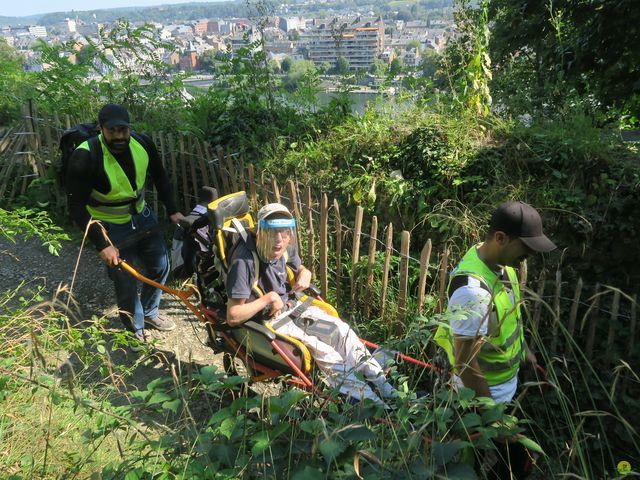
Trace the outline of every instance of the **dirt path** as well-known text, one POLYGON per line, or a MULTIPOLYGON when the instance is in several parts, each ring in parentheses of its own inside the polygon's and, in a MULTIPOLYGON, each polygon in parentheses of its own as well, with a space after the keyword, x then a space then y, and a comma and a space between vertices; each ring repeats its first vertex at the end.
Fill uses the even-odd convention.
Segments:
MULTIPOLYGON (((0 291, 14 290, 21 285, 24 293, 37 290, 38 286, 44 286, 44 300, 52 298, 59 285, 73 286, 72 293, 78 304, 77 321, 88 321, 94 316, 108 318, 107 329, 115 332, 122 329, 116 310, 115 297, 112 282, 107 278, 106 268, 93 249, 85 249, 81 255, 75 279, 73 277, 79 253, 79 246, 71 242, 66 242, 59 257, 53 256, 37 240, 19 241, 15 244, 0 238, 0 291)), ((181 363, 197 365, 222 364, 222 357, 214 354, 206 344, 207 334, 205 329, 180 301, 164 293, 160 309, 175 321, 177 328, 170 332, 148 331, 149 336, 156 342, 156 349, 171 363, 181 363)), ((159 365, 143 365, 135 370, 131 383, 141 387, 168 369, 168 365, 159 365)), ((112 352, 112 359, 116 362, 133 362, 139 355, 120 347, 112 352)))

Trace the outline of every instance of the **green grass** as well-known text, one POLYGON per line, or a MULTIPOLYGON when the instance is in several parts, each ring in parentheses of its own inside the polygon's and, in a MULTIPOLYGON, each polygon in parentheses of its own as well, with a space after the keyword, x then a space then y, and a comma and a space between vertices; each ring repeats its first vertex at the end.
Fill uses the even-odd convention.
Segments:
POLYGON ((99 471, 117 458, 118 447, 114 435, 108 435, 93 442, 89 442, 84 433, 95 428, 96 418, 87 415, 81 410, 77 410, 74 400, 53 399, 49 390, 35 387, 27 382, 14 384, 6 398, 0 404, 0 442, 2 446, 0 457, 0 469, 4 474, 15 475, 19 478, 72 478, 73 474, 80 478, 86 478, 99 471))

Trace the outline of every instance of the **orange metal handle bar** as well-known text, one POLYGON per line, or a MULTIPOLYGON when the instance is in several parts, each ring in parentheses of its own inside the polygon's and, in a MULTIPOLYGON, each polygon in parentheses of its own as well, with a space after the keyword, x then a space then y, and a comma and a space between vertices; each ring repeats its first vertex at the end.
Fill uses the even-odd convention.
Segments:
POLYGON ((125 270, 135 278, 142 282, 159 289, 180 299, 201 322, 206 323, 206 319, 200 310, 189 301, 189 298, 196 293, 195 289, 191 287, 183 290, 175 289, 159 283, 146 277, 139 272, 125 261, 121 260, 118 266, 125 270))

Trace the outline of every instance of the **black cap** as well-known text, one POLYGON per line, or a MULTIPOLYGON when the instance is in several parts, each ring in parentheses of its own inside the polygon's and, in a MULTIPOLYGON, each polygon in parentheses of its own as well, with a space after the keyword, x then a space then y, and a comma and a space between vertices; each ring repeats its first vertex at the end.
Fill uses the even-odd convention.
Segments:
POLYGON ((100 111, 98 115, 98 121, 101 126, 105 128, 112 128, 118 126, 130 126, 129 115, 125 108, 116 104, 105 104, 100 111))
POLYGON ((510 236, 518 237, 526 246, 537 252, 548 252, 557 248, 555 244, 547 237, 543 234, 542 221, 540 216, 535 208, 523 202, 517 201, 512 201, 501 204, 493 214, 490 223, 490 229, 493 231, 501 231, 510 236))

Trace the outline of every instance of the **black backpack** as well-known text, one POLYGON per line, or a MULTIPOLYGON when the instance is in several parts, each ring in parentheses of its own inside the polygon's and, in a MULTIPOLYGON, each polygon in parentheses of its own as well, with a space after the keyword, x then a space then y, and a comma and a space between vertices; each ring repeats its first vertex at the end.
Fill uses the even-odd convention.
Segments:
POLYGON ((58 175, 59 184, 64 188, 66 187, 66 178, 69 160, 76 148, 85 141, 89 141, 89 148, 92 160, 94 162, 102 156, 102 151, 98 136, 100 132, 97 122, 90 122, 86 123, 81 123, 71 128, 64 131, 60 139, 59 146, 61 153, 58 175))

